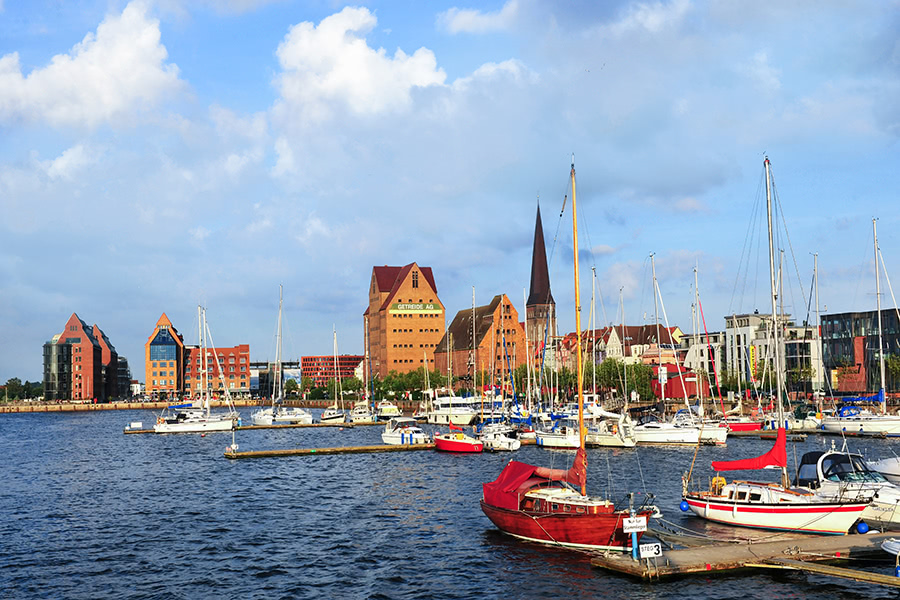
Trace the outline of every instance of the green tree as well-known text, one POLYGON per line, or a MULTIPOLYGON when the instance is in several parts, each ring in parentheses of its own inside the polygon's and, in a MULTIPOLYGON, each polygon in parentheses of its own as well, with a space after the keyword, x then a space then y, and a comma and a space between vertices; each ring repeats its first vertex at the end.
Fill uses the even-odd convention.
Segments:
POLYGON ((284 392, 286 396, 296 396, 300 387, 295 379, 289 378, 285 383, 284 388, 284 392))
POLYGON ((362 381, 358 378, 354 376, 344 379, 341 384, 344 392, 359 392, 363 387, 362 381))
POLYGON ((19 378, 11 378, 6 383, 6 393, 10 400, 18 400, 24 397, 24 387, 19 378))
POLYGON ((314 387, 314 383, 311 377, 307 376, 301 376, 300 387, 301 391, 305 392, 310 390, 314 387))

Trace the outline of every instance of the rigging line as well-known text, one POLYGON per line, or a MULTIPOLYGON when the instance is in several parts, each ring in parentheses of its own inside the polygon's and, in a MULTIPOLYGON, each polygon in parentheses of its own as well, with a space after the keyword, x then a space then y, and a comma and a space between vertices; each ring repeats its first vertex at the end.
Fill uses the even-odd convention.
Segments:
POLYGON ((793 262, 795 269, 795 273, 797 277, 798 285, 800 285, 802 297, 806 297, 806 293, 803 286, 797 261, 786 224, 787 222, 784 216, 783 205, 780 201, 775 183, 775 178, 773 173, 772 180, 772 191, 778 211, 778 213, 781 217, 781 221, 784 234, 793 262))

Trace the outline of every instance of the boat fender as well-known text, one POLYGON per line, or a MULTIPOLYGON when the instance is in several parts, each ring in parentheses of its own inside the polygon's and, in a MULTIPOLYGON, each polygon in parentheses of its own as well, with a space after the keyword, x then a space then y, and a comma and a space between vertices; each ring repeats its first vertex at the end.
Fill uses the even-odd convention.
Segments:
POLYGON ((716 476, 711 480, 710 491, 711 493, 716 495, 720 494, 722 490, 727 483, 725 478, 721 476, 716 476))
POLYGON ((618 427, 617 424, 613 424, 612 427, 612 433, 613 435, 617 435, 618 431, 618 427))
POLYGON ((686 500, 682 500, 680 503, 679 507, 682 512, 687 512, 689 509, 689 504, 686 500))
POLYGON ((856 528, 857 532, 861 534, 866 534, 869 530, 870 529, 868 525, 868 524, 863 521, 861 521, 857 524, 856 528))
POLYGON ((157 420, 157 424, 162 424, 164 423, 164 419, 162 417, 158 417, 157 420))

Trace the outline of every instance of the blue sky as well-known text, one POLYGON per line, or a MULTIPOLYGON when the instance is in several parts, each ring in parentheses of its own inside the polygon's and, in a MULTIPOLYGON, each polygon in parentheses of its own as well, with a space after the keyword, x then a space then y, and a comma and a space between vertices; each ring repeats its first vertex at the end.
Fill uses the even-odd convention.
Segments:
POLYGON ((587 323, 592 266, 605 301, 596 323, 619 322, 618 289, 622 287, 628 324, 653 322, 648 255, 654 254, 668 322, 690 331, 694 266, 699 268, 701 300, 709 330, 721 330, 725 313, 768 309, 768 270, 751 240, 760 240, 756 221, 763 156, 771 157, 784 224, 786 311, 804 319, 815 252, 819 255, 820 304, 830 312, 875 308, 871 218, 878 218, 879 239, 889 277, 900 259, 897 210, 900 187, 900 3, 895 1, 746 3, 680 0, 653 2, 374 2, 351 5, 287 0, 0 2, 0 378, 41 379, 41 347, 73 313, 100 326, 143 381, 143 346, 161 312, 167 314, 189 343, 196 343, 196 304, 205 304, 214 341, 220 345, 250 344, 253 360, 273 359, 279 283, 285 290, 285 355, 330 354, 335 325, 341 353, 362 353, 367 288, 373 265, 431 265, 449 318, 471 304, 472 285, 479 303, 506 292, 520 310, 528 282, 535 207, 540 196, 561 329, 573 330, 570 215, 559 218, 572 152, 576 162, 587 323))

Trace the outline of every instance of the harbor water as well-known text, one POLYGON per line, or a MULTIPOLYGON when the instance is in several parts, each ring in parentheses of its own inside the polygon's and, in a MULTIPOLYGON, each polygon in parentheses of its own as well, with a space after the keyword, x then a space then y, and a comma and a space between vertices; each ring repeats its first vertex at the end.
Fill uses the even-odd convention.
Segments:
MULTIPOLYGON (((590 567, 590 554, 519 541, 497 531, 480 510, 481 483, 495 479, 510 458, 550 467, 568 468, 573 454, 528 446, 514 454, 447 455, 435 452, 309 456, 232 461, 222 456, 232 434, 122 435, 129 421, 155 422, 150 411, 107 412, 14 414, 0 416, 0 443, 4 464, 0 503, 0 597, 88 599, 213 598, 627 598, 631 599, 894 598, 895 590, 790 571, 758 571, 648 583, 625 578, 590 567)), ((680 512, 681 474, 689 470, 695 449, 649 447, 627 450, 589 449, 588 492, 627 503, 626 493, 652 494, 667 520, 705 533, 735 535, 680 512)), ((381 427, 244 430, 235 434, 241 450, 380 444, 381 427)), ((735 437, 725 448, 702 447, 694 470, 708 476, 710 461, 755 456, 771 448, 772 441, 735 437)), ((875 457, 890 456, 900 440, 851 440, 851 448, 875 457)), ((787 447, 791 466, 806 450, 823 449, 835 438, 813 436, 787 447)), ((893 560, 849 566, 892 574, 893 560)), ((775 471, 762 471, 757 477, 776 480, 775 471)))

